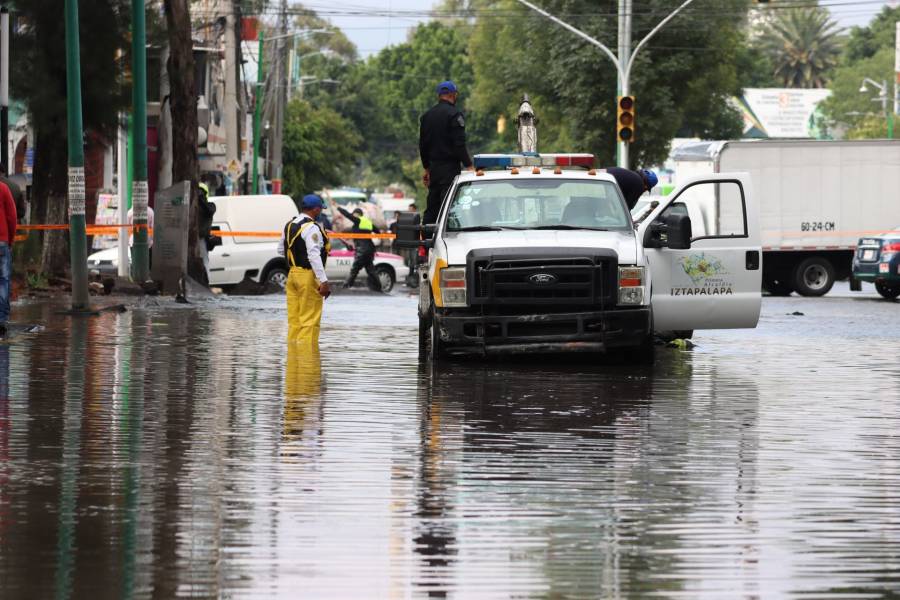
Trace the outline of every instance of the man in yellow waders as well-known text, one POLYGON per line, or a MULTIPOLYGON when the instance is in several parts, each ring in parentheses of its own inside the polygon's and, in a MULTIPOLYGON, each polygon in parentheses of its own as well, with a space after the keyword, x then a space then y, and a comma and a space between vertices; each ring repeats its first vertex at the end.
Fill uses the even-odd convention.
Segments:
POLYGON ((280 246, 288 263, 289 271, 286 287, 288 322, 288 342, 309 342, 318 344, 323 302, 331 293, 325 270, 330 244, 324 229, 315 221, 325 205, 322 198, 315 194, 307 194, 301 201, 301 214, 290 221, 284 228, 280 246))

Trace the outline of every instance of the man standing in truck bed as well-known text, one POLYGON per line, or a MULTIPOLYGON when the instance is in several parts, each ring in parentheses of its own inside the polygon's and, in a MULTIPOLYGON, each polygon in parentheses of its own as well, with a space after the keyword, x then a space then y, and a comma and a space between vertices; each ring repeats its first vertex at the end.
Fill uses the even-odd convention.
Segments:
POLYGON ((421 159, 424 170, 423 181, 429 190, 423 219, 425 224, 434 224, 441 208, 441 203, 455 177, 461 172, 460 164, 471 170, 472 162, 466 146, 465 121, 463 113, 456 106, 458 91, 453 81, 445 81, 437 85, 438 103, 421 116, 419 146, 421 159))

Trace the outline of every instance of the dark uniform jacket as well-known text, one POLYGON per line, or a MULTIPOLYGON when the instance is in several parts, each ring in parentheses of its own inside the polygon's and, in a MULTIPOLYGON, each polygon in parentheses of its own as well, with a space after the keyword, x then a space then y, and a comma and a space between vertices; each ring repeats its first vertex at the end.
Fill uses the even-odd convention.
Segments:
POLYGON ((633 208, 645 191, 645 183, 643 178, 639 173, 624 168, 616 167, 609 167, 604 170, 614 177, 622 192, 628 206, 629 210, 633 208))
POLYGON ((472 163, 466 145, 465 122, 463 113, 453 104, 445 100, 441 100, 421 117, 419 147, 421 159, 424 168, 429 170, 432 184, 448 184, 461 172, 460 164, 468 168, 472 163))
MULTIPOLYGON (((361 219, 357 216, 348 211, 342 207, 338 207, 339 212, 353 223, 351 233, 380 233, 380 231, 373 223, 371 229, 361 229, 361 219)), ((375 246, 372 239, 353 239, 356 255, 375 254, 375 246)))

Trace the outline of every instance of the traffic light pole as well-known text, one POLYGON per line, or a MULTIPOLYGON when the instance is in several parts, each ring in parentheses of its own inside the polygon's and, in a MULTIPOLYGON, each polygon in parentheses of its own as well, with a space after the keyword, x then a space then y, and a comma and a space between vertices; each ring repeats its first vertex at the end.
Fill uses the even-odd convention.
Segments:
POLYGON ((72 285, 72 311, 77 312, 89 310, 89 296, 87 270, 86 228, 85 205, 85 182, 80 67, 80 47, 78 5, 78 0, 65 0, 66 69, 67 79, 68 186, 69 238, 72 285))
MULTIPOLYGON (((632 6, 632 0, 619 0, 619 56, 617 57, 607 46, 576 28, 536 6, 527 0, 516 0, 521 4, 549 19, 553 22, 600 49, 611 59, 618 73, 618 86, 622 96, 631 95, 630 88, 630 72, 637 54, 654 35, 681 11, 694 0, 686 0, 648 33, 637 45, 634 50, 630 50, 631 40, 632 6)), ((628 144, 620 141, 619 146, 617 165, 628 169, 629 164, 628 149, 628 144)))

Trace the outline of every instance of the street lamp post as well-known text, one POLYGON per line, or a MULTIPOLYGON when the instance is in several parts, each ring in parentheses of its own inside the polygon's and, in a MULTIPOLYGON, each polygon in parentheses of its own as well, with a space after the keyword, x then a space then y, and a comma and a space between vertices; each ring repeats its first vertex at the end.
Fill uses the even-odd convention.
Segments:
MULTIPOLYGON (((634 50, 630 50, 631 32, 632 0, 619 0, 619 54, 618 58, 607 46, 578 29, 534 5, 527 0, 516 0, 522 4, 538 13, 597 47, 609 57, 617 70, 619 87, 622 96, 630 95, 630 74, 635 58, 639 52, 653 36, 693 0, 686 0, 655 27, 638 43, 634 50)), ((628 144, 624 142, 619 142, 618 160, 617 165, 628 169, 628 144)))
POLYGON ((879 83, 865 76, 859 90, 860 93, 868 93, 867 83, 879 90, 878 98, 872 100, 881 102, 882 106, 882 110, 885 116, 887 124, 887 135, 888 139, 894 139, 894 112, 897 100, 896 95, 897 91, 895 83, 894 92, 894 100, 893 105, 889 111, 888 106, 888 85, 885 79, 879 83))

